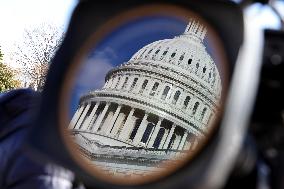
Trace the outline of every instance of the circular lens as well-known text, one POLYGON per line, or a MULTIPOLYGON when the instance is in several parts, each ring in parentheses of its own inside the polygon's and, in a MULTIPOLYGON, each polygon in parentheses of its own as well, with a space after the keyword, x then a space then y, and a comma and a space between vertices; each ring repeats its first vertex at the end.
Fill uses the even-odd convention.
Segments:
POLYGON ((150 6, 135 9, 121 14, 108 21, 93 34, 82 48, 67 75, 64 89, 61 94, 62 99, 61 124, 64 131, 64 138, 71 153, 79 164, 95 176, 106 181, 116 183, 136 184, 153 180, 167 175, 176 170, 194 157, 198 158, 198 151, 207 144, 220 116, 225 93, 226 73, 226 62, 221 44, 213 29, 200 17, 190 11, 175 7, 163 6, 150 6))

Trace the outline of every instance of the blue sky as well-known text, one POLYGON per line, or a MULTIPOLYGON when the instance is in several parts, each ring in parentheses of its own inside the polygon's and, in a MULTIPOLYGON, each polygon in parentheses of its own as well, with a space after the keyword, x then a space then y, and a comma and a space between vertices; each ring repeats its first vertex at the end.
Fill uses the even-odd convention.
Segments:
MULTIPOLYGON (((52 23, 58 26, 62 26, 66 28, 72 11, 74 7, 77 3, 77 0, 0 0, 0 45, 5 55, 7 51, 8 52, 11 45, 15 43, 21 39, 24 29, 32 27, 39 25, 44 22, 52 23)), ((264 8, 260 5, 255 5, 251 12, 260 18, 259 21, 263 26, 268 27, 274 27, 279 24, 279 23, 273 14, 268 8, 264 8)), ((278 2, 278 7, 283 14, 284 12, 284 2, 278 2)))
MULTIPOLYGON (((183 33, 188 22, 180 18, 169 16, 154 15, 152 16, 144 17, 133 20, 120 26, 113 31, 99 42, 95 48, 91 49, 86 61, 81 63, 81 69, 76 77, 76 82, 73 88, 72 95, 71 110, 70 114, 72 115, 77 108, 79 99, 82 95, 87 93, 87 92, 102 88, 105 81, 105 76, 109 70, 121 64, 126 62, 140 49, 146 45, 155 41, 165 39, 171 39, 183 33)), ((221 68, 218 63, 220 57, 212 51, 215 47, 207 36, 204 41, 204 42, 207 47, 207 50, 217 65, 221 68)))
POLYGON ((103 86, 106 73, 111 69, 129 60, 133 54, 146 45, 152 42, 162 39, 172 38, 177 35, 182 34, 185 28, 187 23, 177 18, 157 16, 155 17, 146 17, 130 22, 124 24, 117 28, 104 38, 99 43, 95 48, 91 50, 89 55, 83 63, 76 79, 77 80, 72 95, 71 116, 78 105, 78 101, 81 96, 92 90, 101 88, 103 86))
MULTIPOLYGON (((106 73, 114 67, 128 61, 134 53, 144 46, 152 42, 162 39, 168 39, 183 33, 187 23, 183 21, 173 17, 152 16, 138 19, 123 25, 113 31, 96 46, 96 48, 92 49, 88 59, 83 63, 80 71, 77 77, 77 83, 75 83, 73 90, 71 104, 70 115, 72 115, 77 108, 79 99, 82 95, 94 90, 99 89, 103 86, 106 73)), ((257 5, 251 8, 250 14, 255 15, 261 15, 262 19, 256 24, 260 24, 264 27, 278 27, 279 23, 275 16, 271 13, 269 9, 264 8, 264 12, 259 10, 264 7, 257 5)), ((206 49, 210 52, 215 45, 209 42, 206 49)), ((218 62, 217 57, 213 57, 216 63, 218 62)))
MULTIPOLYGON (((94 60, 99 63, 96 69, 90 69, 87 65, 81 73, 86 73, 84 78, 91 80, 97 80, 97 83, 91 87, 96 88, 100 87, 103 83, 104 76, 107 71, 113 67, 126 61, 140 48, 149 43, 159 39, 171 38, 174 36, 182 33, 185 27, 185 23, 182 23, 176 20, 161 20, 162 18, 157 19, 152 19, 151 23, 145 20, 140 22, 140 33, 136 33, 136 35, 129 35, 133 29, 133 23, 123 26, 115 31, 105 40, 101 41, 100 45, 96 47, 96 52, 92 59, 85 64, 91 65, 94 60), (172 28, 169 30, 165 29, 168 27, 172 28), (148 31, 144 29, 148 27, 148 31)), ((0 0, 0 45, 4 55, 4 60, 8 59, 7 56, 12 45, 20 41, 24 30, 41 24, 45 22, 53 24, 60 27, 66 28, 73 9, 77 3, 77 0, 0 0)), ((276 28, 279 26, 279 22, 271 10, 260 5, 256 5, 251 8, 250 14, 259 17, 259 22, 255 23, 267 28, 276 28)), ((282 13, 284 11, 284 3, 278 3, 278 7, 282 13)), ((80 86, 84 88, 76 95, 77 100, 79 95, 90 86, 80 86)), ((74 109, 75 104, 73 104, 71 109, 74 109)))

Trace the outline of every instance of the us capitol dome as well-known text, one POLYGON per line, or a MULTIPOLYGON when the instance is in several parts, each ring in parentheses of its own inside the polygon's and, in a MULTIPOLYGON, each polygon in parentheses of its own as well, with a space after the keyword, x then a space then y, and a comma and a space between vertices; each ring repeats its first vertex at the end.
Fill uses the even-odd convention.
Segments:
POLYGON ((71 121, 69 127, 74 138, 85 156, 110 174, 116 174, 143 175, 163 168, 157 163, 168 160, 183 152, 194 152, 200 140, 208 134, 208 130, 213 123, 218 113, 222 87, 219 73, 214 61, 207 51, 204 42, 207 30, 203 25, 191 19, 183 34, 170 39, 159 40, 147 45, 134 54, 129 61, 109 71, 105 78, 105 83, 102 89, 89 92, 81 97, 78 108, 71 121))

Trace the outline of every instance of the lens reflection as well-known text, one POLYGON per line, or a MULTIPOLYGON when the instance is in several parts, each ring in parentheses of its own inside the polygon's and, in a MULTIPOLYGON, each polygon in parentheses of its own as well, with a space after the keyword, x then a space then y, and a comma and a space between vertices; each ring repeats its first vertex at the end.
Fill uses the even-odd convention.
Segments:
POLYGON ((78 145, 82 155, 88 159, 90 164, 101 170, 104 174, 119 178, 139 178, 156 173, 165 172, 168 168, 176 165, 181 161, 194 155, 199 147, 210 133, 221 108, 221 102, 222 86, 221 81, 222 75, 218 69, 222 66, 220 55, 216 54, 216 45, 212 43, 207 27, 196 18, 187 18, 187 24, 184 20, 173 17, 155 16, 157 17, 149 17, 125 24, 111 33, 91 50, 80 64, 71 95, 70 112, 71 121, 68 127, 72 137, 78 145))

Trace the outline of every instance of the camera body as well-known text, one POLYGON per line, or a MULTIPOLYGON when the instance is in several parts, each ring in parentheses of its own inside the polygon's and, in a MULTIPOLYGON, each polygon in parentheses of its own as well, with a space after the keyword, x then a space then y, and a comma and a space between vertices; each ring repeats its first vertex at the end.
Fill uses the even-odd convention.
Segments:
POLYGON ((227 183, 226 188, 242 187, 251 188, 275 184, 275 188, 281 188, 280 169, 274 158, 281 163, 281 149, 282 137, 283 115, 283 103, 281 103, 283 80, 281 76, 283 68, 283 36, 282 32, 266 31, 265 36, 264 50, 262 51, 263 40, 257 41, 261 37, 261 32, 247 31, 251 29, 248 21, 243 16, 242 10, 237 4, 227 1, 177 1, 173 2, 153 1, 123 1, 119 3, 109 0, 99 3, 92 1, 81 1, 74 11, 64 40, 54 59, 50 68, 36 125, 41 125, 41 127, 35 126, 30 136, 29 148, 42 159, 58 163, 74 171, 84 183, 92 188, 181 188, 218 188, 227 183), (153 6, 160 4, 168 6, 181 7, 192 10, 201 15, 212 27, 220 38, 226 53, 228 76, 227 85, 228 91, 224 109, 217 123, 218 127, 213 133, 208 143, 195 158, 185 164, 172 174, 158 179, 154 182, 135 185, 118 185, 103 181, 78 164, 77 160, 69 149, 64 138, 61 125, 62 105, 62 94, 66 89, 66 82, 69 78, 68 72, 74 68, 74 60, 78 59, 78 52, 81 52, 86 42, 104 23, 119 13, 143 6, 153 6), (49 146, 51 137, 56 145, 49 146), (251 125, 248 130, 250 116, 252 112, 251 125), (254 99, 257 94, 255 107, 253 109, 254 99), (257 93, 258 77, 259 79, 259 88, 257 93), (261 65, 263 51, 263 60, 261 65), (276 179, 275 183, 272 178, 276 179))

